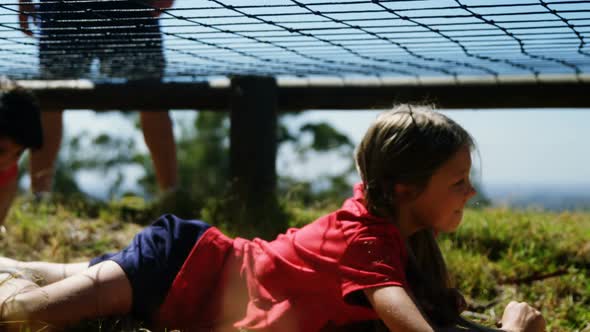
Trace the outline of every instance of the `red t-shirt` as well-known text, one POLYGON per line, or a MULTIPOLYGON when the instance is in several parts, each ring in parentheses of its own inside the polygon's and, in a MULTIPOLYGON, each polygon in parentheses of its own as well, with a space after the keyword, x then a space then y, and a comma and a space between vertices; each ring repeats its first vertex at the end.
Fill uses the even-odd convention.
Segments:
POLYGON ((342 208, 315 221, 300 229, 291 229, 270 242, 259 239, 249 240, 238 238, 232 240, 212 226, 197 243, 178 274, 156 318, 158 325, 169 328, 182 328, 194 331, 213 329, 217 331, 235 331, 241 329, 252 331, 308 332, 319 331, 327 325, 337 326, 359 321, 378 319, 377 313, 369 306, 352 303, 350 295, 356 291, 379 286, 406 286, 405 268, 407 257, 404 242, 395 226, 386 220, 369 215, 363 204, 363 194, 360 186, 356 186, 354 197, 346 201, 342 208))
POLYGON ((0 187, 2 187, 6 185, 15 179, 18 175, 18 167, 17 163, 14 163, 14 164, 6 169, 2 170, 0 170, 0 187))

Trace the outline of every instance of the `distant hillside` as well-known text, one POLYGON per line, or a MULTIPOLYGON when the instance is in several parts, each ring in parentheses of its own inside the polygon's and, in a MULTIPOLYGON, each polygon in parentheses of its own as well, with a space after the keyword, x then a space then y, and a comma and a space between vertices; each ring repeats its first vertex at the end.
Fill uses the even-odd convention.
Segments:
POLYGON ((484 190, 487 197, 489 197, 493 204, 499 206, 507 206, 519 208, 536 208, 553 211, 574 210, 590 210, 590 184, 586 185, 507 185, 493 185, 489 186, 484 190))

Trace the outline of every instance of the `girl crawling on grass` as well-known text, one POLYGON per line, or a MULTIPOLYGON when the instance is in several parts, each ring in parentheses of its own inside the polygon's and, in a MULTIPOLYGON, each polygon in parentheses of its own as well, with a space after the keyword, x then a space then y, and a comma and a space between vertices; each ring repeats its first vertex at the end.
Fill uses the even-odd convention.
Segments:
MULTIPOLYGON (((111 315, 130 315, 149 322, 154 328, 180 329, 188 331, 265 331, 296 332, 331 331, 363 321, 381 320, 390 331, 465 331, 457 326, 464 303, 460 294, 451 287, 445 263, 435 239, 437 232, 453 232, 460 224, 465 203, 476 193, 469 180, 473 142, 469 134, 455 122, 440 113, 405 105, 380 115, 366 133, 356 152, 356 163, 363 183, 354 186, 354 194, 341 208, 299 229, 291 229, 269 242, 259 239, 230 238, 202 221, 180 219, 172 215, 164 215, 137 235, 128 247, 117 253, 97 257, 88 263, 62 264, 39 262, 19 262, 5 258, 0 261, 5 270, 30 271, 41 277, 45 284, 39 285, 21 278, 8 278, 0 288, 1 318, 5 321, 40 321, 59 327, 85 319, 111 315)), ((512 302, 506 307, 501 322, 503 331, 545 331, 545 322, 540 313, 527 304, 512 302)), ((474 325, 466 330, 479 330, 474 325)))

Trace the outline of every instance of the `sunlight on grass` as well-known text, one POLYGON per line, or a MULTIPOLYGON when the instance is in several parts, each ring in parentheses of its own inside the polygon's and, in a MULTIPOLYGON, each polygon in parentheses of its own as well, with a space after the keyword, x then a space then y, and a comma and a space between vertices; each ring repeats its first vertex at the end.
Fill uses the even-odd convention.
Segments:
MULTIPOLYGON (((555 213, 534 211, 513 211, 505 209, 466 210, 464 222, 456 233, 441 235, 439 239, 454 280, 469 302, 469 310, 478 316, 469 318, 492 326, 501 316, 503 308, 511 299, 528 302, 541 309, 548 321, 548 331, 590 331, 590 212, 555 213)), ((85 261, 101 253, 122 249, 143 226, 148 211, 147 206, 132 200, 132 206, 127 206, 125 202, 113 202, 88 208, 86 203, 50 203, 36 204, 20 199, 12 210, 0 243, 0 255, 23 260, 46 260, 60 262, 85 261)), ((140 323, 126 317, 87 321, 69 330, 73 331, 146 331, 140 323)), ((281 202, 291 227, 300 227, 331 210, 333 206, 310 209, 294 203, 281 202)), ((228 220, 209 220, 213 225, 228 225, 228 220)), ((212 213, 205 211, 202 215, 215 217, 212 213)))
POLYGON ((589 276, 590 264, 590 213, 557 213, 533 211, 513 211, 504 209, 468 210, 462 225, 456 233, 441 236, 442 247, 457 285, 467 297, 480 304, 481 312, 492 318, 499 318, 505 305, 512 299, 528 302, 541 309, 547 319, 549 331, 581 331, 590 325, 590 280, 589 276))

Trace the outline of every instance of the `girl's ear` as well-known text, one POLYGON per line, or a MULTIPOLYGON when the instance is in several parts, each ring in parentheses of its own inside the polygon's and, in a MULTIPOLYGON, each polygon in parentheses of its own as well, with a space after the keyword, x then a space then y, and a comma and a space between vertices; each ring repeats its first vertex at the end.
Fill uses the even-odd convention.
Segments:
POLYGON ((414 185, 406 184, 395 184, 394 186, 395 200, 399 203, 405 203, 409 202, 413 200, 418 196, 418 192, 416 187, 414 185))

